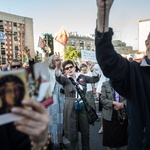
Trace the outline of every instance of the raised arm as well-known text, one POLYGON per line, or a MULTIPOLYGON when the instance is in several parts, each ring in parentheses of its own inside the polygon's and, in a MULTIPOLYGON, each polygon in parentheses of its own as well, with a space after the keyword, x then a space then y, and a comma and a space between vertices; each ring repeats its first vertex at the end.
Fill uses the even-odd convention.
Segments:
MULTIPOLYGON (((96 53, 96 57, 97 61, 101 68, 103 72, 106 77, 111 79, 112 83, 113 86, 118 93, 125 97, 129 97, 129 94, 128 85, 130 81, 130 75, 129 77, 131 65, 132 66, 134 65, 138 65, 136 63, 132 63, 130 62, 115 51, 114 47, 112 43, 113 29, 109 27, 109 18, 110 10, 112 6, 113 2, 113 0, 96 0, 97 4, 97 26, 95 32, 95 39, 96 53), (115 86, 114 83, 117 83, 115 86)), ((134 68, 136 67, 131 67, 134 68)))
POLYGON ((109 28, 109 16, 111 5, 112 7, 113 0, 97 0, 97 11, 98 9, 97 16, 97 20, 98 18, 97 23, 97 30, 100 32, 108 32, 109 28))

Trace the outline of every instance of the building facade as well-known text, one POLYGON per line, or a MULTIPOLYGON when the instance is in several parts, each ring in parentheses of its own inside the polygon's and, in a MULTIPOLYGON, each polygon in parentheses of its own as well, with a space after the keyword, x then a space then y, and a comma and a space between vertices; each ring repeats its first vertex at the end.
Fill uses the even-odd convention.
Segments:
POLYGON ((133 47, 131 46, 127 46, 125 42, 123 42, 120 40, 113 40, 112 43, 116 51, 121 54, 128 54, 133 52, 133 47))
POLYGON ((2 12, 0 12, 0 31, 1 33, 5 33, 5 39, 4 41, 0 41, 0 64, 5 64, 15 58, 20 59, 22 62, 24 58, 24 46, 28 46, 28 47, 30 50, 31 56, 34 57, 35 55, 34 48, 34 44, 33 25, 33 19, 31 18, 24 17, 11 14, 2 12))
POLYGON ((94 35, 87 36, 83 35, 76 34, 78 33, 76 32, 70 32, 69 35, 69 40, 67 42, 66 46, 71 46, 78 50, 95 50, 94 35))
MULTIPOLYGON (((89 35, 91 36, 80 35, 76 33, 78 32, 70 32, 69 35, 69 40, 67 42, 66 46, 71 46, 78 50, 90 50, 94 51, 95 49, 95 35, 93 34, 89 35)), ((127 46, 125 42, 123 42, 120 40, 113 40, 112 43, 113 44, 116 51, 121 54, 127 54, 133 51, 133 50, 132 46, 127 46)))

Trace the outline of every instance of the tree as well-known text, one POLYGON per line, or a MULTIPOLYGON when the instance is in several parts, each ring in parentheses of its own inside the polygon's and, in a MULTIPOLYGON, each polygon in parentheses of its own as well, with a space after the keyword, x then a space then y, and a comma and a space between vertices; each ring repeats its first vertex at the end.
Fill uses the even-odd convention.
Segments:
POLYGON ((53 40, 54 38, 52 34, 45 33, 43 36, 45 37, 43 38, 45 41, 47 45, 48 46, 47 48, 46 46, 44 50, 45 53, 48 49, 48 48, 49 47, 50 48, 49 55, 50 56, 54 54, 54 47, 53 40))
POLYGON ((77 61, 78 58, 81 58, 81 55, 80 50, 77 50, 71 46, 67 46, 65 50, 64 51, 64 58, 65 60, 69 59, 75 61, 77 61))

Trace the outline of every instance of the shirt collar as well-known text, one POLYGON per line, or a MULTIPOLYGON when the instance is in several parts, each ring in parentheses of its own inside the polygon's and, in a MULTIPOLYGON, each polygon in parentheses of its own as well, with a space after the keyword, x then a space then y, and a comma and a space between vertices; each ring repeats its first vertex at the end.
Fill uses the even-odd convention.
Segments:
POLYGON ((146 66, 150 66, 150 64, 148 64, 146 60, 147 56, 145 56, 142 60, 140 66, 144 66, 142 67, 146 66))
MULTIPOLYGON (((78 76, 82 73, 75 73, 76 78, 77 80, 78 76)), ((69 77, 73 78, 71 76, 67 75, 67 78, 71 78, 69 77)))

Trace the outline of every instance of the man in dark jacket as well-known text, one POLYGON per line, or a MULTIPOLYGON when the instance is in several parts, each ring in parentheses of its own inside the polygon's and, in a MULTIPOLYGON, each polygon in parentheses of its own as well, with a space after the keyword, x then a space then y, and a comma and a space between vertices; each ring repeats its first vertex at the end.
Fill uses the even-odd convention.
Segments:
POLYGON ((114 89, 121 95, 128 99, 128 103, 129 119, 130 119, 128 131, 129 135, 128 140, 128 150, 146 150, 150 149, 150 141, 149 143, 150 135, 150 34, 145 42, 147 50, 147 54, 140 63, 133 61, 131 62, 124 58, 115 51, 111 41, 113 34, 113 30, 109 26, 108 21, 109 23, 109 14, 110 10, 113 0, 97 0, 98 16, 95 44, 96 44, 96 54, 97 60, 105 76, 111 79, 114 89))

